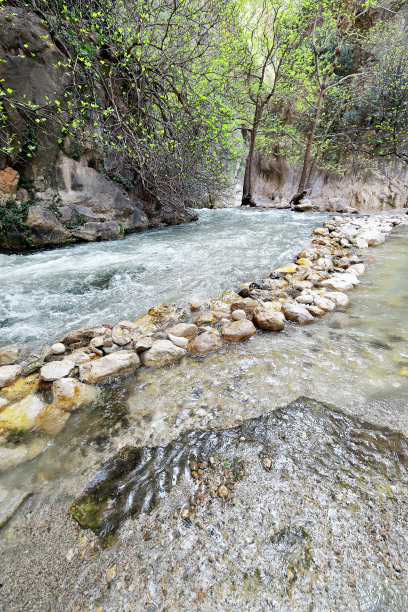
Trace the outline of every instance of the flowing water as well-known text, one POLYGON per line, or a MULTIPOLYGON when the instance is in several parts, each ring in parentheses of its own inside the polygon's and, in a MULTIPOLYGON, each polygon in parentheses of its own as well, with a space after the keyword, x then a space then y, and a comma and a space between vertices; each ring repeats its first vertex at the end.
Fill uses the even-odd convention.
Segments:
MULTIPOLYGON (((79 610, 240 610, 329 610, 400 611, 408 609, 408 536, 407 513, 408 479, 408 286, 408 231, 401 227, 380 247, 368 251, 366 259, 367 272, 351 295, 352 305, 304 328, 290 324, 280 333, 259 333, 245 344, 224 346, 216 355, 184 359, 181 363, 155 371, 145 369, 104 389, 97 403, 73 414, 62 433, 54 440, 36 438, 8 442, 8 448, 46 446, 38 458, 0 473, 0 486, 31 493, 18 512, 0 532, 0 556, 8 562, 0 569, 4 609, 79 610), (77 533, 75 520, 66 513, 75 498, 73 516, 92 529, 77 533), (222 483, 228 486, 229 498, 224 502, 216 493, 222 483), (108 548, 101 547, 100 535, 115 537, 108 548), (107 584, 109 570, 116 578, 107 584), (190 512, 181 519, 182 508, 190 512)), ((287 260, 295 249, 286 241, 289 230, 295 233, 298 249, 319 219, 282 213, 277 217, 237 211, 206 212, 201 222, 207 234, 211 223, 217 224, 212 243, 218 271, 210 277, 208 261, 181 279, 171 273, 172 299, 188 277, 187 287, 195 287, 188 299, 207 297, 232 286, 224 275, 227 269, 236 283, 257 278, 276 263, 280 243, 287 251, 280 261, 287 260), (239 241, 242 233, 252 236, 252 255, 225 233, 229 214, 239 241), (224 239, 225 250, 218 254, 217 231, 224 239), (267 230, 264 220, 270 220, 275 230, 267 230), (234 266, 228 257, 235 252, 234 266)), ((152 240, 161 235, 168 246, 191 228, 151 233, 152 240)), ((113 320, 130 317, 123 312, 113 320)), ((51 257, 50 252, 31 256, 51 257)))
POLYGON ((12 343, 35 345, 61 338, 69 330, 96 323, 115 323, 123 319, 132 320, 160 303, 202 301, 240 284, 256 274, 267 273, 272 264, 284 264, 296 253, 308 238, 313 228, 328 215, 306 214, 302 215, 288 211, 203 210, 197 223, 131 235, 120 241, 93 243, 22 255, 0 255, 0 346, 12 343))

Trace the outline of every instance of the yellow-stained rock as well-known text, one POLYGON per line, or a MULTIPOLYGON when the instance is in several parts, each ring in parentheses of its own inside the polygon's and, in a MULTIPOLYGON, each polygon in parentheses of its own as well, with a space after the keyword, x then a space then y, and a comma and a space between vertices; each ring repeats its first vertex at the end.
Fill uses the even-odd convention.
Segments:
POLYGON ((34 374, 18 380, 13 384, 7 387, 4 387, 1 391, 1 396, 4 396, 9 403, 15 402, 23 398, 29 394, 35 392, 39 386, 40 378, 39 374, 34 374))
POLYGON ((278 273, 285 274, 294 274, 297 270, 297 265, 292 263, 290 263, 276 270, 278 273))
POLYGON ((53 405, 62 410, 69 411, 80 408, 90 403, 96 399, 99 392, 97 388, 90 385, 84 384, 73 378, 64 378, 54 382, 52 387, 53 395, 53 405))
POLYGON ((408 377, 408 367, 403 367, 398 371, 398 375, 402 377, 408 377))
POLYGON ((39 397, 32 393, 20 401, 12 404, 3 409, 0 413, 0 432, 11 431, 25 431, 31 429, 34 425, 37 417, 43 408, 44 407, 44 403, 39 397))
POLYGON ((51 404, 43 407, 35 419, 35 428, 38 430, 53 436, 57 435, 64 427, 71 413, 65 411, 58 407, 51 404))
POLYGON ((215 322, 217 319, 216 313, 213 311, 206 311, 198 314, 194 317, 193 322, 195 325, 200 326, 209 324, 215 322))
POLYGON ((138 329, 143 334, 148 334, 159 330, 172 324, 183 322, 187 319, 187 312, 185 309, 178 307, 174 304, 167 305, 167 303, 151 308, 145 315, 143 315, 134 322, 138 329))
POLYGON ((314 265, 312 261, 310 259, 306 258, 301 258, 296 261, 297 266, 298 265, 308 267, 313 267, 314 265))
POLYGON ((262 305, 265 309, 277 312, 281 312, 282 310, 282 303, 280 302, 263 302, 262 305))

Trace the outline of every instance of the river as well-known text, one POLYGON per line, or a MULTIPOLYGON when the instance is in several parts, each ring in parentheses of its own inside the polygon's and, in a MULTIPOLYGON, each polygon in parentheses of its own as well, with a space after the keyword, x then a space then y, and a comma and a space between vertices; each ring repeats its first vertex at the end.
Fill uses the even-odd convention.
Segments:
MULTIPOLYGON (((408 426, 408 267, 407 228, 400 228, 380 247, 368 251, 360 286, 350 294, 352 305, 306 327, 288 324, 282 333, 259 333, 247 343, 224 347, 217 354, 191 359, 156 371, 142 370, 104 391, 97 404, 73 414, 63 432, 54 440, 42 439, 46 450, 32 461, 0 473, 0 486, 28 491, 31 495, 1 533, 0 554, 6 562, 0 571, 5 610, 142 610, 327 610, 402 611, 408 608, 407 444, 408 426), (105 549, 92 531, 80 531, 67 513, 70 503, 106 461, 125 445, 142 448, 143 472, 123 470, 113 489, 103 492, 111 509, 127 489, 115 542, 105 549), (190 477, 189 457, 208 460, 209 453, 215 456, 215 467, 210 470, 204 461, 200 485, 190 477), (232 502, 224 503, 210 491, 213 483, 229 477, 232 502), (180 508, 192 507, 189 519, 180 520, 180 508), (264 457, 270 458, 272 468, 263 469, 264 457), (190 499, 199 492, 197 504, 190 499)), ((144 261, 147 298, 142 291, 133 312, 135 316, 154 303, 178 299, 202 299, 253 277, 288 259, 308 241, 310 230, 322 220, 320 216, 296 216, 287 212, 205 211, 198 226, 175 228, 129 238, 122 242, 77 247, 27 256, 27 266, 43 263, 52 277, 53 262, 67 257, 84 272, 85 263, 107 248, 106 264, 112 275, 114 258, 139 240, 155 244, 144 261), (154 277, 154 248, 169 264, 159 263, 154 277), (197 260, 186 250, 190 235, 197 249, 197 260), (184 271, 177 276, 176 259, 184 271)), ((130 252, 110 278, 121 278, 126 301, 109 310, 108 292, 116 296, 113 286, 93 288, 97 320, 129 318, 129 295, 136 295, 135 285, 123 282, 135 262, 130 252)), ((66 315, 62 328, 94 320, 83 293, 73 294, 79 315, 66 315)), ((37 313, 43 339, 58 336, 55 318, 47 331, 46 321, 37 313)), ((25 258, 11 256, 17 269, 25 258)), ((96 481, 103 486, 106 471, 96 481)), ((39 444, 38 437, 22 443, 39 444)))

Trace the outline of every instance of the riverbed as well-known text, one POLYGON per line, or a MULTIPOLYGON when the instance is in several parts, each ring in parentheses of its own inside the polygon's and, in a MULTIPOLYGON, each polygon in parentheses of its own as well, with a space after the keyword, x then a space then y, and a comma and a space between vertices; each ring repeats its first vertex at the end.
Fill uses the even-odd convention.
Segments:
MULTIPOLYGON (((311 610, 403 610, 407 608, 408 536, 405 502, 408 492, 406 436, 408 432, 408 279, 405 273, 408 263, 407 228, 397 229, 385 244, 366 253, 367 272, 351 295, 352 305, 304 328, 289 324, 280 334, 259 333, 246 343, 224 347, 215 355, 192 359, 155 371, 143 370, 106 390, 100 402, 72 416, 64 430, 37 459, 0 474, 0 485, 29 491, 31 495, 1 533, 2 581, 3 609, 80 610, 226 610, 311 610), (74 498, 110 456, 126 445, 148 449, 159 446, 147 476, 153 484, 144 494, 144 509, 149 511, 152 487, 160 493, 150 514, 127 514, 126 507, 115 539, 107 549, 91 531, 80 531, 67 511, 74 498), (231 470, 231 499, 226 503, 205 488, 199 505, 192 506, 191 497, 199 488, 180 458, 184 448, 198 449, 204 459, 206 443, 217 460, 210 481, 231 470), (223 438, 206 435, 233 427, 237 428, 223 438), (280 411, 275 411, 302 396, 310 397, 280 411), (188 519, 179 518, 182 508, 193 508, 188 519), (238 460, 245 466, 243 474, 234 472, 238 460), (271 458, 272 468, 263 468, 264 457, 271 458)), ((210 277, 191 299, 216 294, 210 277)), ((255 259, 237 283, 252 277, 258 270, 255 259)), ((262 258, 266 271, 278 262, 262 258)), ((133 498, 141 495, 136 482, 133 498)))

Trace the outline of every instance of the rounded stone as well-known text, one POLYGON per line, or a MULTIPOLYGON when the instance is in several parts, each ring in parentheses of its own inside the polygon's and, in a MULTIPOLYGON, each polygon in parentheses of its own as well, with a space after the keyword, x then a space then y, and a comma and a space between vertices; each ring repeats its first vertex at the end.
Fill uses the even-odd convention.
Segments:
POLYGON ((66 349, 64 344, 62 343, 56 343, 51 346, 51 353, 54 355, 60 355, 65 353, 66 349))

